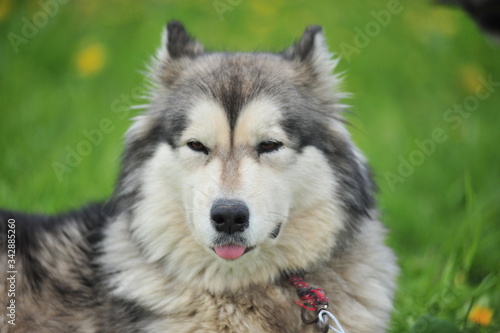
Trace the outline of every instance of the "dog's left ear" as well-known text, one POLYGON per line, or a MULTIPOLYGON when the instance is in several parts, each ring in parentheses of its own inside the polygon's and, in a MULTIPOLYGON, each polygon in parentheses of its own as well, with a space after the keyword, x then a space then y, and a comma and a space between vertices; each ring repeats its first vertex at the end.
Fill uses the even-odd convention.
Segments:
POLYGON ((282 52, 283 56, 287 59, 296 63, 299 69, 305 70, 308 74, 309 80, 304 83, 309 85, 321 97, 331 99, 333 91, 340 81, 337 75, 331 73, 338 63, 338 59, 332 59, 332 54, 329 52, 321 26, 314 25, 306 28, 300 40, 294 45, 282 52))
POLYGON ((325 51, 328 52, 327 49, 321 26, 316 25, 312 25, 307 27, 302 36, 299 42, 295 43, 294 45, 283 52, 284 55, 287 59, 305 61, 314 60, 315 55, 317 56, 318 51, 323 52, 325 51))

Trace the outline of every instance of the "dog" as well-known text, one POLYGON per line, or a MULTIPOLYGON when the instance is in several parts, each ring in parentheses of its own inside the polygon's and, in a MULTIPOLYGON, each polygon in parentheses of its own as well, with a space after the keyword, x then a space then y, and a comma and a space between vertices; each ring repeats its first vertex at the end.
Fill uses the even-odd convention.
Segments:
POLYGON ((345 93, 340 92, 341 77, 331 73, 337 62, 328 51, 321 26, 309 26, 295 44, 279 53, 234 53, 205 51, 202 45, 187 33, 181 22, 171 21, 166 26, 160 47, 152 62, 150 78, 154 84, 147 110, 136 118, 127 133, 121 168, 115 191, 107 202, 90 204, 79 210, 54 216, 36 215, 5 211, 0 212, 1 247, 0 264, 6 275, 0 281, 2 311, 1 332, 288 332, 324 332, 335 327, 334 317, 346 333, 385 332, 389 322, 398 270, 394 253, 384 243, 386 231, 380 221, 374 197, 376 186, 364 157, 351 140, 343 117, 345 93))

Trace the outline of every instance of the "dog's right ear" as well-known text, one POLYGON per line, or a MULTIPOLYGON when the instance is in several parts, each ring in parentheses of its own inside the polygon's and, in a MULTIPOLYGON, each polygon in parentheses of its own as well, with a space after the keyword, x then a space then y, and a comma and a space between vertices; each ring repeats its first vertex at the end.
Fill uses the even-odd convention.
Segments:
POLYGON ((196 40, 191 37, 186 31, 182 23, 178 21, 169 21, 163 33, 162 40, 162 46, 166 52, 169 59, 176 59, 180 58, 185 57, 193 58, 200 54, 204 52, 203 46, 196 40))
POLYGON ((159 84, 169 88, 177 81, 180 75, 189 65, 189 61, 204 53, 204 47, 187 33, 182 23, 178 21, 169 21, 163 32, 162 38, 162 42, 149 68, 149 76, 154 84, 159 84))

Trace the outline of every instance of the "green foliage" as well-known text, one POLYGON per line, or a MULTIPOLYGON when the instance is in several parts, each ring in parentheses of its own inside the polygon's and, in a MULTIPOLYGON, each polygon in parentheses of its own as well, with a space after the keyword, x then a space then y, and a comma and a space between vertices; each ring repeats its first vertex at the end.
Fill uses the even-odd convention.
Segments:
POLYGON ((308 24, 322 24, 332 51, 343 57, 339 70, 347 71, 344 88, 355 95, 348 102, 354 114, 347 115, 354 140, 366 154, 373 168, 380 188, 379 201, 390 232, 388 243, 397 251, 402 269, 391 328, 391 332, 499 332, 500 294, 500 228, 500 151, 497 147, 500 97, 500 46, 487 39, 463 12, 422 1, 302 1, 244 1, 74 0, 45 10, 41 4, 56 1, 0 0, 0 134, 0 206, 12 209, 50 213, 76 207, 87 201, 103 199, 111 193, 117 175, 123 136, 137 110, 129 110, 127 106, 146 103, 140 96, 144 82, 141 73, 158 46, 162 27, 168 19, 178 19, 210 49, 241 50, 281 50, 297 39, 308 24), (483 328, 466 318, 477 303, 494 310, 493 321, 483 328), (70 152, 80 149, 89 153, 79 159, 70 152), (12 32, 25 40, 12 42, 12 32), (57 163, 68 168, 57 169, 57 163))
POLYGON ((411 329, 410 333, 458 333, 460 332, 453 323, 452 324, 449 320, 445 320, 430 316, 431 315, 425 315, 418 320, 413 328, 411 329))

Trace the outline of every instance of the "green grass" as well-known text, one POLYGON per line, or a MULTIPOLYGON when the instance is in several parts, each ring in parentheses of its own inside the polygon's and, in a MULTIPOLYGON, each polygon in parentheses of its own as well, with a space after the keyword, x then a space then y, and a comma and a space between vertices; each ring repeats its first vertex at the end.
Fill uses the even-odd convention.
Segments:
MULTIPOLYGON (((442 118, 454 104, 462 104, 482 86, 479 77, 500 81, 500 47, 486 40, 465 14, 457 10, 435 6, 423 1, 401 0, 402 10, 364 47, 340 63, 340 71, 346 71, 345 89, 353 93, 351 123, 354 140, 368 156, 380 187, 379 201, 390 233, 388 242, 397 251, 402 269, 391 332, 445 332, 447 323, 462 332, 500 332, 500 294, 500 155, 498 134, 500 95, 498 85, 459 125, 442 118), (426 141, 437 128, 447 138, 435 147, 410 174, 393 183, 387 181, 388 173, 397 174, 402 159, 407 160, 420 149, 415 140, 426 141), (482 328, 467 320, 467 314, 476 303, 495 310, 491 325, 482 328)), ((41 9, 39 1, 0 1, 0 206, 13 209, 51 213, 76 207, 87 201, 103 199, 111 193, 117 173, 123 135, 135 110, 125 120, 116 110, 116 101, 128 96, 131 104, 143 103, 134 94, 134 88, 142 84, 141 72, 158 45, 162 28, 167 19, 180 19, 208 48, 232 50, 280 50, 298 38, 307 24, 323 24, 331 50, 341 54, 343 42, 354 46, 355 27, 363 28, 374 19, 370 11, 387 9, 387 1, 243 1, 219 17, 212 1, 73 1, 59 7, 55 16, 15 52, 7 37, 12 32, 22 36, 23 18, 32 19, 41 9), (59 180, 53 168, 53 162, 64 162, 67 147, 74 149, 85 137, 82 131, 92 131, 107 117, 113 127, 81 162, 59 180), (78 54, 89 45, 102 45, 106 59, 103 68, 85 77, 79 73, 75 60, 78 54)))

